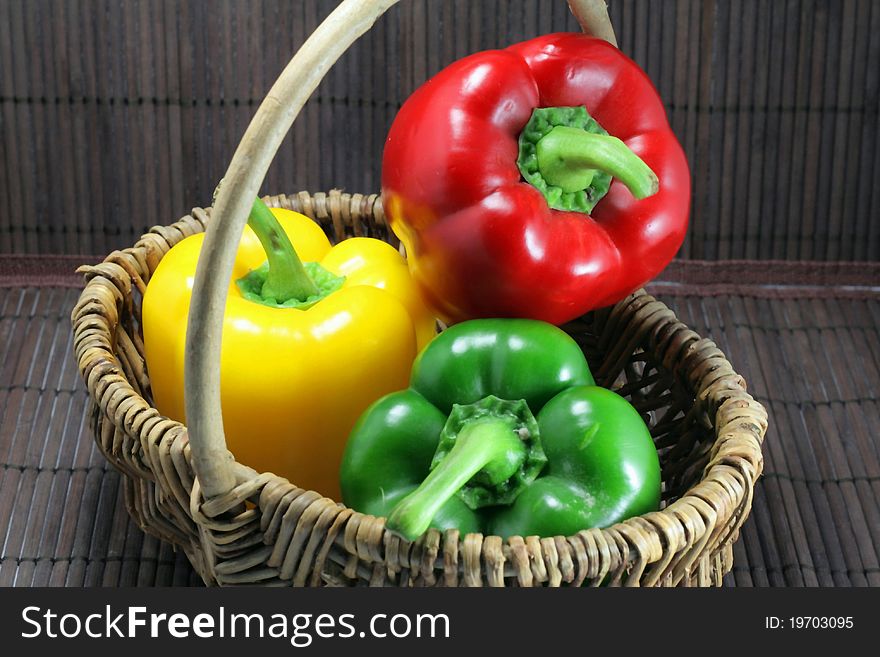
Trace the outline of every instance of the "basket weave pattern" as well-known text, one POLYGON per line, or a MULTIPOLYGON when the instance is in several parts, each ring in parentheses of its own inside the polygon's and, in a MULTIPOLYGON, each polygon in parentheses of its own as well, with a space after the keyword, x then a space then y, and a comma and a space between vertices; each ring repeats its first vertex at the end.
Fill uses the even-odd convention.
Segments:
MULTIPOLYGON (((564 327, 581 345, 598 382, 630 399, 649 425, 660 455, 663 479, 663 509, 607 528, 586 530, 568 538, 496 537, 430 530, 413 544, 385 531, 383 519, 364 515, 275 475, 237 466, 238 484, 228 494, 205 501, 193 472, 186 426, 163 417, 152 405, 140 331, 140 300, 151 275, 165 253, 184 237, 204 230, 212 211, 198 208, 171 226, 155 227, 131 248, 111 253, 101 264, 82 268, 87 284, 72 314, 77 361, 91 398, 94 435, 107 459, 124 474, 127 507, 142 529, 182 548, 207 584, 434 586, 646 585, 651 586, 718 585, 732 566, 732 546, 751 507, 753 487, 763 465, 761 445, 768 424, 765 409, 753 399, 716 344, 685 327, 666 306, 641 290, 613 307, 594 312, 564 327)), ((316 220, 337 241, 352 235, 370 235, 393 243, 378 196, 335 192, 267 197, 269 205, 294 209, 316 220)))

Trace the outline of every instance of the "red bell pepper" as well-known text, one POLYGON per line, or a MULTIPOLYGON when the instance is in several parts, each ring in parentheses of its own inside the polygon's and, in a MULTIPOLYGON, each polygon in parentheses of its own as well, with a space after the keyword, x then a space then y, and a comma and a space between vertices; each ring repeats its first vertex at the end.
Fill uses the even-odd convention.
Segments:
POLYGON ((682 244, 688 222, 690 183, 687 161, 669 126, 661 99, 642 69, 608 42, 578 34, 551 34, 499 50, 476 53, 450 65, 415 91, 400 110, 392 126, 384 149, 382 183, 384 207, 392 229, 406 246, 411 269, 427 300, 447 323, 478 317, 528 317, 561 324, 590 310, 615 303, 656 276, 667 265, 682 244))

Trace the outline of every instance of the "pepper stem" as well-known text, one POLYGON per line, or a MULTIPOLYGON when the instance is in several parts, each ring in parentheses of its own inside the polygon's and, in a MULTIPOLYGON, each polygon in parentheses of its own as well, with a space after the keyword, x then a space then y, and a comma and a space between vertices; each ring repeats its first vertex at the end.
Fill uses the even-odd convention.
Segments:
POLYGON ((582 129, 568 126, 556 126, 538 141, 536 148, 538 169, 548 184, 557 186, 565 192, 575 192, 586 189, 590 184, 597 170, 602 171, 623 182, 637 200, 656 194, 659 188, 659 181, 657 176, 644 161, 616 137, 588 132, 582 129))
POLYGON ((434 517, 445 503, 478 473, 489 485, 499 485, 511 478, 521 467, 527 456, 527 446, 509 418, 486 418, 468 422, 460 431, 452 448, 439 464, 431 471, 418 488, 400 501, 388 515, 386 527, 412 542, 427 530, 434 517))
POLYGON ((248 219, 248 224, 256 234, 267 256, 269 269, 266 279, 262 287, 261 294, 264 298, 272 298, 280 305, 291 299, 303 301, 320 293, 319 288, 308 274, 287 235, 276 218, 265 204, 257 197, 248 219))

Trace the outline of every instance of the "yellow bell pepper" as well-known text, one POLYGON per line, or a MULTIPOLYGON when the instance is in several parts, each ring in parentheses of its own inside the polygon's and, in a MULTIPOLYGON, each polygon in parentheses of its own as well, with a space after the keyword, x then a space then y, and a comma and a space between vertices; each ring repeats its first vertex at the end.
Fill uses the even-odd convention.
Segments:
MULTIPOLYGON (((435 334, 435 323, 419 296, 401 254, 388 244, 372 238, 351 238, 333 247, 317 224, 301 214, 281 209, 269 210, 258 200, 241 239, 229 289, 223 328, 221 367, 221 400, 227 445, 238 461, 262 472, 275 472, 297 485, 340 500, 338 472, 345 441, 358 417, 373 401, 392 391, 407 388, 413 358, 435 334), (278 307, 279 300, 294 307, 278 307)), ((162 258, 147 287, 143 301, 144 348, 154 404, 166 416, 185 423, 183 388, 185 331, 195 271, 204 236, 200 234, 183 239, 162 258)))

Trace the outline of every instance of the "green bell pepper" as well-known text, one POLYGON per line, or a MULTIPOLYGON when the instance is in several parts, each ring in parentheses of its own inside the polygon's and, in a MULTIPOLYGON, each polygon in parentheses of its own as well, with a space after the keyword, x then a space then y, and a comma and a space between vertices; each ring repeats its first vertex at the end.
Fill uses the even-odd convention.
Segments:
POLYGON ((413 365, 410 388, 381 398, 362 415, 349 438, 341 466, 340 480, 344 504, 364 513, 387 517, 386 527, 412 541, 430 527, 506 537, 570 535, 587 528, 608 526, 623 519, 658 509, 660 497, 660 464, 650 433, 636 410, 622 397, 595 384, 581 349, 572 338, 554 325, 527 319, 486 319, 463 322, 444 331, 423 350, 413 365))

